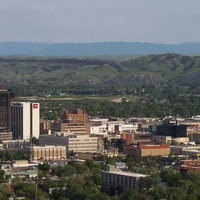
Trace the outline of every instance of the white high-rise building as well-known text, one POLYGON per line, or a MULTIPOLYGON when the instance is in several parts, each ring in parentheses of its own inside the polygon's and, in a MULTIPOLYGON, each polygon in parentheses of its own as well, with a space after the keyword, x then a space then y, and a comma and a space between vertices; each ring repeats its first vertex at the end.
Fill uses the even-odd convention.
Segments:
POLYGON ((40 107, 39 103, 23 102, 13 102, 11 105, 11 127, 13 134, 13 139, 30 139, 30 136, 38 138, 39 136, 40 116, 40 107))

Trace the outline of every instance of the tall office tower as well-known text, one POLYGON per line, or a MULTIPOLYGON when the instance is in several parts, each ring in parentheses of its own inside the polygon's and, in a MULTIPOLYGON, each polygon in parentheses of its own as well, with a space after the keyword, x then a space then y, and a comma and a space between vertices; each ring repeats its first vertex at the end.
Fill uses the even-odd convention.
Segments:
POLYGON ((11 90, 6 89, 4 86, 0 85, 0 127, 7 128, 11 128, 11 100, 14 96, 14 95, 11 91, 11 90))
POLYGON ((13 139, 29 139, 32 137, 30 136, 38 138, 39 136, 40 116, 40 107, 39 103, 23 102, 13 102, 11 105, 11 127, 13 134, 13 139))

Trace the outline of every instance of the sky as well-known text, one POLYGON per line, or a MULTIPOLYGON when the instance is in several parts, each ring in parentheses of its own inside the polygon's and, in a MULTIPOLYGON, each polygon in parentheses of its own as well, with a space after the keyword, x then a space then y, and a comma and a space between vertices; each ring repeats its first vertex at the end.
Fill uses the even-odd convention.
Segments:
POLYGON ((0 0, 0 42, 37 42, 60 43, 85 43, 111 41, 142 42, 173 44, 185 42, 200 42, 200 0, 0 0))

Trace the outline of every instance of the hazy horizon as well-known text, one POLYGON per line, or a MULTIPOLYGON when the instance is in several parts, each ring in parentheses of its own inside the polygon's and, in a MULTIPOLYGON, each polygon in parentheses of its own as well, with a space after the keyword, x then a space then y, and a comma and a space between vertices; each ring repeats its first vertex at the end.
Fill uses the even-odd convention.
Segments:
POLYGON ((1 5, 0 10, 0 23, 1 27, 0 36, 0 42, 10 42, 55 43, 84 43, 115 42, 137 42, 163 44, 178 44, 188 42, 200 42, 200 28, 198 25, 200 17, 199 6, 200 8, 200 1, 196 0, 170 0, 166 1, 154 0, 102 0, 86 0, 82 1, 66 0, 7 0, 0 0, 1 5))
POLYGON ((26 43, 43 44, 90 44, 107 43, 135 43, 148 44, 165 45, 174 45, 189 44, 193 44, 200 43, 200 41, 198 41, 192 42, 188 41, 177 43, 162 43, 150 42, 146 42, 130 41, 107 41, 91 42, 39 42, 23 41, 0 41, 0 43, 26 43))

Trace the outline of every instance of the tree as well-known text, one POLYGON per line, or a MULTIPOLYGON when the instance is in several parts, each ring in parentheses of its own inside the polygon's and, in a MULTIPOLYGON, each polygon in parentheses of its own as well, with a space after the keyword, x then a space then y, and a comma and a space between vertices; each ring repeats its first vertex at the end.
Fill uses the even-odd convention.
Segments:
POLYGON ((0 181, 1 183, 5 181, 5 171, 1 169, 0 170, 0 181))
POLYGON ((186 174, 186 178, 199 186, 200 186, 200 172, 198 171, 192 170, 188 170, 186 174))
POLYGON ((172 200, 185 199, 186 195, 186 192, 183 188, 179 187, 173 187, 168 189, 167 200, 172 200))
POLYGON ((161 179, 163 182, 167 182, 169 186, 177 186, 178 182, 181 178, 181 174, 177 172, 172 169, 168 168, 170 169, 165 169, 161 171, 160 175, 161 179))
POLYGON ((136 191, 134 190, 126 190, 120 194, 120 200, 133 200, 134 199, 135 200, 136 195, 136 191))
POLYGON ((192 194, 188 194, 185 199, 186 200, 199 200, 196 198, 197 197, 192 194))
POLYGON ((178 142, 174 140, 172 140, 170 145, 174 145, 174 146, 178 145, 178 142))
POLYGON ((4 186, 2 185, 0 185, 0 198, 1 200, 5 200, 9 199, 10 196, 11 198, 11 191, 4 186))
POLYGON ((47 163, 40 164, 39 162, 38 167, 38 169, 44 172, 48 172, 51 168, 49 164, 47 163))
POLYGON ((152 174, 152 175, 144 177, 145 178, 140 178, 138 183, 139 191, 142 192, 143 192, 145 188, 146 191, 149 191, 151 189, 158 189, 159 185, 161 181, 161 180, 158 174, 152 174))
POLYGON ((32 143, 35 145, 39 145, 39 139, 38 139, 35 137, 32 138, 32 143))

